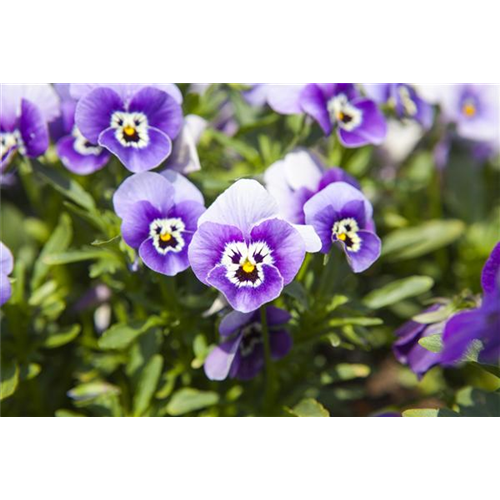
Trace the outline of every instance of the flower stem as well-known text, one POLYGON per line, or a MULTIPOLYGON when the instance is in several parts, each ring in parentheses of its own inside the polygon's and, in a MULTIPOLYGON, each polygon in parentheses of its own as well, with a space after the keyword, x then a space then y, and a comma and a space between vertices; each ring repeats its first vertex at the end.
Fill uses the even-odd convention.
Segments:
POLYGON ((262 331, 265 364, 266 376, 266 384, 264 400, 264 413, 268 416, 274 401, 274 386, 275 382, 274 377, 274 371, 272 363, 270 345, 269 330, 267 320, 266 307, 262 305, 260 310, 262 331))

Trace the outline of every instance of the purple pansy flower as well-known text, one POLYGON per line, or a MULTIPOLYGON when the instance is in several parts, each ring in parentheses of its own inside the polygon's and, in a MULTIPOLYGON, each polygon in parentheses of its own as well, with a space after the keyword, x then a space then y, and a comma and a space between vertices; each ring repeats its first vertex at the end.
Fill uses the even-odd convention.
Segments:
POLYGON ((279 210, 276 201, 256 180, 239 180, 218 197, 198 221, 198 229, 194 236, 189 249, 189 260, 196 276, 206 285, 215 287, 223 293, 231 306, 241 312, 250 312, 273 300, 279 296, 284 286, 291 282, 302 265, 306 251, 319 251, 320 242, 312 227, 295 225, 279 218, 279 210))
POLYGON ((481 341, 483 348, 479 356, 479 360, 486 363, 498 363, 500 356, 500 241, 494 248, 483 269, 481 280, 483 291, 482 303, 478 308, 458 313, 448 320, 443 335, 443 349, 441 353, 441 363, 445 365, 452 365, 461 360, 474 340, 481 341))
POLYGON ((255 106, 262 106, 266 103, 276 112, 280 114, 302 114, 304 111, 301 105, 300 99, 302 92, 307 84, 254 84, 251 89, 243 93, 245 99, 251 104, 255 106))
POLYGON ((276 162, 267 169, 264 175, 264 181, 269 192, 277 200, 281 215, 290 222, 303 225, 305 221, 303 206, 312 196, 323 189, 328 185, 337 182, 345 182, 359 189, 359 185, 356 180, 340 168, 336 167, 325 169, 317 157, 304 149, 298 149, 286 155, 283 159, 276 162))
POLYGON ((0 145, 1 154, 0 165, 0 173, 3 171, 17 151, 24 156, 35 158, 45 153, 49 144, 49 137, 47 123, 59 115, 59 104, 57 94, 49 84, 31 85, 13 85, 1 84, 0 145))
MULTIPOLYGON (((442 333, 444 326, 444 322, 429 324, 425 324, 410 320, 398 329, 395 333, 398 338, 393 345, 393 351, 396 358, 402 364, 408 365, 413 372, 421 379, 429 369, 440 363, 440 354, 432 352, 426 349, 419 344, 419 340, 425 337, 442 333)), ((442 305, 436 304, 424 310, 424 313, 434 312, 440 309, 442 305)))
POLYGON ((118 216, 122 218, 122 236, 126 243, 133 248, 138 249, 140 257, 149 268, 159 273, 173 276, 189 267, 188 249, 197 225, 198 218, 205 210, 202 194, 193 184, 180 174, 172 171, 166 171, 161 174, 152 172, 145 172, 131 176, 120 185, 113 198, 114 207, 118 216))
POLYGON ((346 255, 349 264, 353 271, 357 273, 364 271, 376 261, 380 255, 381 249, 381 241, 375 233, 372 217, 373 210, 371 204, 358 189, 344 182, 339 182, 329 185, 311 198, 304 206, 304 210, 306 223, 312 225, 322 241, 321 252, 328 253, 333 243, 340 245, 346 255))
POLYGON ((11 252, 0 240, 0 306, 6 303, 9 299, 11 295, 11 285, 8 277, 11 273, 13 269, 13 257, 11 252))
POLYGON ((57 141, 56 147, 59 158, 65 167, 73 173, 81 175, 87 175, 102 169, 106 164, 110 157, 110 153, 102 147, 91 143, 84 137, 76 125, 74 117, 77 103, 77 101, 71 97, 69 90, 69 84, 57 84, 55 87, 60 97, 61 103, 61 115, 54 121, 49 124, 51 135, 54 141, 57 141))
POLYGON ((301 93, 300 98, 301 108, 316 120, 326 135, 330 135, 336 125, 340 142, 346 147, 358 147, 370 144, 378 145, 382 143, 387 133, 387 125, 384 117, 375 102, 360 95, 353 84, 335 83, 327 84, 308 84, 301 93))
POLYGON ((149 86, 125 86, 112 88, 107 86, 95 88, 83 96, 78 102, 75 115, 76 126, 90 143, 104 147, 117 156, 127 169, 133 172, 140 172, 153 169, 162 163, 172 152, 172 140, 176 138, 182 127, 183 119, 181 106, 170 94, 161 89, 149 86))
MULTIPOLYGON (((243 313, 236 311, 232 311, 221 320, 219 331, 222 338, 222 343, 213 349, 205 361, 204 368, 207 377, 212 380, 223 380, 228 377, 248 380, 253 378, 264 368, 264 352, 260 312, 243 313)), ((265 309, 269 330, 271 357, 276 360, 285 356, 290 350, 292 343, 292 339, 285 326, 292 317, 286 310, 270 306, 265 309)))
POLYGON ((364 88, 368 96, 378 103, 386 103, 393 107, 396 114, 399 118, 403 118, 415 120, 424 128, 430 128, 433 121, 433 110, 432 106, 419 96, 414 87, 403 83, 385 83, 383 84, 365 84, 364 88))

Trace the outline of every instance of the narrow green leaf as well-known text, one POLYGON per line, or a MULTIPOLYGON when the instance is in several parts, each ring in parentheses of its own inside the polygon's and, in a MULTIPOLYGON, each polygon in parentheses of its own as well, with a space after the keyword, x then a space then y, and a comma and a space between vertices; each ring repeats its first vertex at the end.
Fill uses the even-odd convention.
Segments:
POLYGON ((437 417, 438 415, 438 409, 408 409, 410 410, 403 411, 402 414, 403 417, 437 417))
POLYGON ((444 321, 456 310, 454 304, 450 303, 445 305, 438 310, 420 314, 411 318, 416 322, 424 324, 430 324, 439 322, 444 321))
POLYGON ((217 393, 210 391, 201 391, 191 388, 184 388, 174 393, 167 407, 167 411, 170 415, 175 416, 183 415, 195 411, 217 404, 219 400, 219 396, 217 393))
POLYGON ((440 334, 430 335, 431 336, 424 337, 418 340, 419 345, 420 345, 430 352, 437 353, 441 351, 443 347, 442 339, 440 334))
POLYGON ((334 318, 328 321, 329 326, 333 327, 337 327, 349 325, 366 326, 374 326, 383 324, 383 320, 380 318, 358 317, 353 317, 351 318, 334 318))
POLYGON ((17 363, 9 362, 1 362, 0 381, 0 400, 3 400, 12 395, 16 390, 19 380, 19 368, 17 363))
POLYGON ((133 403, 134 415, 138 416, 142 415, 149 406, 154 393, 156 391, 163 367, 163 359, 161 355, 158 354, 153 356, 143 369, 138 384, 133 403))
POLYGON ((98 343, 99 347, 104 350, 111 349, 125 349, 138 337, 153 327, 161 324, 162 320, 157 316, 153 316, 146 320, 137 320, 126 323, 117 323, 104 332, 98 343))
POLYGON ((45 340, 42 346, 50 349, 59 347, 68 343, 75 339, 79 334, 81 330, 81 326, 79 324, 75 324, 60 331, 54 334, 49 335, 45 340))
POLYGON ((288 409, 288 412, 295 416, 300 417, 329 417, 330 415, 328 411, 319 402, 312 398, 308 398, 301 401, 291 409, 288 409))
POLYGON ((41 367, 39 364, 35 363, 30 363, 21 366, 19 374, 19 378, 21 381, 30 380, 36 377, 41 371, 41 367))
POLYGON ((400 302, 405 299, 422 294, 430 290, 434 283, 432 278, 425 276, 415 276, 395 281, 379 289, 372 291, 364 298, 363 302, 368 308, 377 309, 400 302))
POLYGON ((88 401, 104 395, 116 395, 120 393, 120 389, 115 386, 103 381, 94 381, 96 382, 83 383, 68 391, 68 396, 77 401, 88 401))
POLYGON ((100 249, 86 248, 78 250, 74 250, 66 252, 52 254, 44 258, 44 263, 48 265, 61 265, 89 260, 100 259, 108 259, 120 262, 116 254, 112 252, 100 249))

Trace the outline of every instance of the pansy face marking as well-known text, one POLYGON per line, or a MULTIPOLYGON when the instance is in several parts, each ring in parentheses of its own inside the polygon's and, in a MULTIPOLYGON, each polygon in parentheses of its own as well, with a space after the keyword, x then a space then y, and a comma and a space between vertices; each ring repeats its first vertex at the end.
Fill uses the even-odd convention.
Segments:
POLYGON ((349 252, 358 252, 361 247, 361 239, 358 234, 359 228, 357 221, 353 218, 346 218, 334 223, 332 230, 332 237, 333 241, 342 241, 349 252))
POLYGON ((111 118, 111 127, 116 128, 115 136, 122 146, 127 147, 133 147, 139 149, 146 147, 149 143, 148 126, 148 121, 146 115, 140 112, 130 112, 115 111, 111 118))
POLYGON ((72 131, 72 135, 75 139, 73 145, 75 151, 84 156, 93 155, 98 156, 103 151, 102 147, 93 144, 88 141, 81 133, 79 129, 75 126, 72 131))
POLYGON ((182 235, 185 229, 185 223, 179 218, 170 218, 168 219, 155 219, 150 225, 150 236, 153 240, 153 244, 155 248, 161 255, 165 255, 169 252, 179 253, 185 246, 185 241, 182 235))
POLYGON ((0 145, 1 159, 4 160, 12 150, 17 148, 22 145, 22 141, 19 133, 16 129, 14 132, 4 132, 0 134, 0 145))
POLYGON ((462 108, 462 114, 467 118, 471 118, 475 116, 477 112, 477 107, 476 103, 474 99, 469 97, 463 100, 461 110, 462 108))
POLYGON ((348 131, 351 131, 360 125, 362 120, 362 111, 350 104, 345 94, 339 94, 328 101, 327 108, 332 122, 337 122, 340 127, 348 131))
POLYGON ((255 322, 245 326, 242 330, 242 339, 240 345, 240 352, 243 357, 250 355, 258 344, 262 343, 262 326, 260 322, 255 322))
POLYGON ((233 242, 226 244, 220 264, 224 265, 227 271, 226 275, 229 280, 238 287, 243 287, 247 286, 255 288, 259 287, 264 281, 264 273, 262 268, 264 264, 271 265, 275 262, 272 256, 272 251, 265 242, 253 242, 248 245, 243 242, 233 242))
POLYGON ((398 88, 399 96, 405 113, 408 117, 412 117, 416 115, 418 110, 416 104, 412 98, 409 91, 407 87, 401 84, 398 88))

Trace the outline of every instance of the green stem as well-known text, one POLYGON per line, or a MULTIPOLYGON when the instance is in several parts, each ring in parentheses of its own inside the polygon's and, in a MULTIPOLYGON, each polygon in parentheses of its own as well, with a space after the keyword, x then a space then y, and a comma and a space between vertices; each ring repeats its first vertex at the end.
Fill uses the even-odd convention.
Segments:
POLYGON ((274 371, 271 358, 269 331, 267 320, 266 307, 262 306, 260 310, 263 342, 264 346, 264 352, 266 375, 266 385, 264 401, 264 413, 268 416, 274 401, 274 388, 275 384, 274 375, 274 371))

